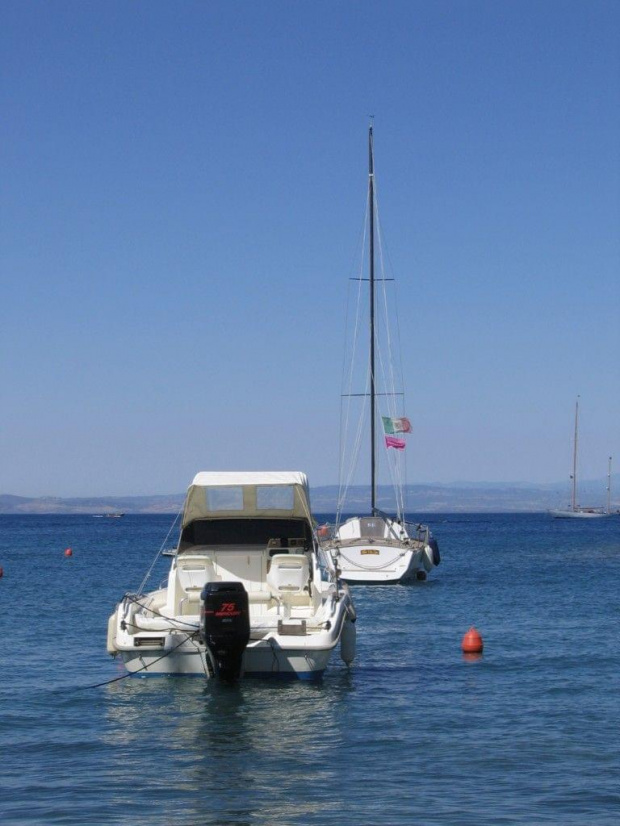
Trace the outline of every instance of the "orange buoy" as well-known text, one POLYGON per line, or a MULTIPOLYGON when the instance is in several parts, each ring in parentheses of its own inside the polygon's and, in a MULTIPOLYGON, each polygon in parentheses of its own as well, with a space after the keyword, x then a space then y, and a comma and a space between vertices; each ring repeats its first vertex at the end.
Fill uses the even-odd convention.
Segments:
POLYGON ((65 556, 68 557, 72 556, 72 550, 71 548, 67 548, 64 553, 65 556))
POLYGON ((483 641, 479 632, 472 626, 464 636, 462 642, 462 651, 467 654, 480 654, 483 650, 483 641))

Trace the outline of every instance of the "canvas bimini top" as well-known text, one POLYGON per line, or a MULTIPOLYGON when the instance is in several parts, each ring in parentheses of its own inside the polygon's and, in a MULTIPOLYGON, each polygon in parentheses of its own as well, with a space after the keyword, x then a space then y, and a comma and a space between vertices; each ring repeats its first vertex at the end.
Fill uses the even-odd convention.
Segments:
POLYGON ((303 472, 198 472, 188 489, 184 508, 182 528, 197 520, 271 518, 275 517, 311 520, 308 479, 303 472))

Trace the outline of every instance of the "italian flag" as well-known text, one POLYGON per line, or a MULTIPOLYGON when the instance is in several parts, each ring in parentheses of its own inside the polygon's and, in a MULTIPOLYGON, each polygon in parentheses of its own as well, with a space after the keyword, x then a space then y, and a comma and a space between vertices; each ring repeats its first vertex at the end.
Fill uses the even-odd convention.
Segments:
POLYGON ((410 433, 412 429, 409 419, 405 417, 397 418, 393 418, 382 416, 383 425, 385 434, 406 433, 410 433))

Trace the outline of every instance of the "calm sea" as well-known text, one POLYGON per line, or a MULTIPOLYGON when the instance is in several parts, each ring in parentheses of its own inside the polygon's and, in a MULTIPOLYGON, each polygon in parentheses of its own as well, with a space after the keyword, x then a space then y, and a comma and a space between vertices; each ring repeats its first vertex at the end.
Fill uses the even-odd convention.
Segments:
MULTIPOLYGON (((8 824, 148 824, 152 826, 268 826, 444 824, 618 824, 620 820, 620 519, 555 521, 543 515, 430 515, 428 520, 441 546, 442 564, 425 584, 353 589, 358 612, 358 657, 350 671, 335 656, 321 685, 248 681, 231 688, 195 679, 124 679, 99 688, 87 688, 123 673, 105 651, 106 620, 124 591, 136 589, 172 524, 169 517, 128 516, 118 520, 63 516, 0 517, 0 631, 0 823, 8 824), (462 659, 460 639, 472 624, 480 630, 485 642, 484 656, 474 663, 462 659)), ((169 560, 160 561, 151 584, 164 578, 169 560)))

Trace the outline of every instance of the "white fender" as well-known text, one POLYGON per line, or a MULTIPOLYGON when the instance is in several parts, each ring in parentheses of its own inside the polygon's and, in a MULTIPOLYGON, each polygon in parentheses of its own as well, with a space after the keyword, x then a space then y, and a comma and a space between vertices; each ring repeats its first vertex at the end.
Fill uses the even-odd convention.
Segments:
POLYGON ((107 651, 110 655, 115 656, 119 650, 116 645, 117 610, 109 618, 107 632, 107 651))

